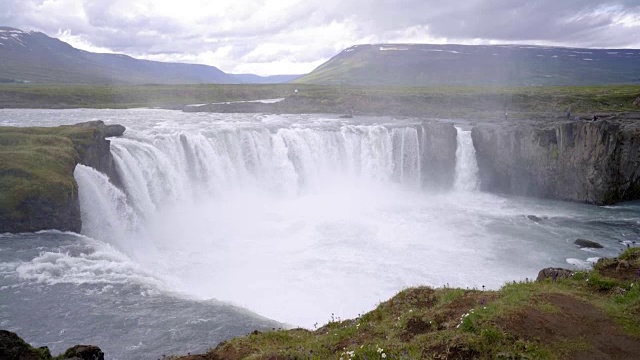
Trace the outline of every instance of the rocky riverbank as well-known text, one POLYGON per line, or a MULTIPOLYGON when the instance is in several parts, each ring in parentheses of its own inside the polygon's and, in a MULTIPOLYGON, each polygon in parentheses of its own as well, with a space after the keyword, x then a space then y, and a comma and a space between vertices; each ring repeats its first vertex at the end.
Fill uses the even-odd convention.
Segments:
POLYGON ((47 347, 41 347, 35 348, 28 344, 16 334, 12 332, 4 330, 0 330, 0 359, 5 360, 96 360, 104 360, 104 354, 99 347, 88 345, 77 345, 68 349, 63 353, 53 357, 47 347))
MULTIPOLYGON (((640 248, 630 248, 616 258, 600 259, 590 272, 551 268, 541 270, 536 280, 508 283, 499 290, 418 287, 404 290, 371 311, 354 319, 345 320, 333 318, 325 325, 313 330, 302 329, 258 331, 220 343, 205 354, 167 357, 174 360, 307 359, 594 359, 640 359, 640 248)), ((31 347, 9 331, 0 331, 0 358, 10 360, 19 359, 52 360, 48 349, 31 347)), ((52 359, 102 359, 102 352, 95 346, 79 345, 52 359)), ((149 358, 158 358, 158 354, 149 354, 149 358)))
POLYGON ((92 167, 108 175, 114 184, 120 183, 110 150, 110 143, 107 137, 122 135, 126 128, 119 125, 106 125, 100 120, 68 126, 61 126, 53 128, 42 128, 0 127, 0 232, 31 232, 48 229, 79 232, 81 228, 80 208, 78 198, 78 187, 73 175, 76 164, 82 164, 92 167))

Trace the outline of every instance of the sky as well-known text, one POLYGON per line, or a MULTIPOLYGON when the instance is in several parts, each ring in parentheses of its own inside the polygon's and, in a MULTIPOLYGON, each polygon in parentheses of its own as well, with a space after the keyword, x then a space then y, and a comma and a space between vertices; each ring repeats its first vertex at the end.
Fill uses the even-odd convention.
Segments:
POLYGON ((122 53, 143 59, 213 65, 228 73, 252 73, 262 75, 307 73, 344 49, 356 44, 381 43, 529 44, 580 47, 613 48, 640 48, 640 0, 319 0, 23 0, 0 0, 0 26, 10 26, 25 30, 41 31, 87 51, 122 53))

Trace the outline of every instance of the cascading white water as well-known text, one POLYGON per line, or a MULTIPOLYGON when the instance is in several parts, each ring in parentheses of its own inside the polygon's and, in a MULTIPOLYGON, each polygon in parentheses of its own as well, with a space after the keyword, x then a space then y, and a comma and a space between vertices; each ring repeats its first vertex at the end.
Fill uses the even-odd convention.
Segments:
POLYGON ((124 193, 110 182, 107 176, 89 167, 78 164, 74 171, 74 176, 78 184, 82 221, 82 231, 85 235, 112 243, 122 245, 129 239, 130 234, 134 233, 139 225, 138 217, 131 208, 124 193))
POLYGON ((470 130, 465 130, 456 126, 457 134, 456 164, 455 173, 455 178, 454 189, 457 191, 473 191, 477 189, 478 185, 478 168, 475 149, 473 143, 470 130))
POLYGON ((446 124, 374 117, 345 120, 319 115, 203 114, 151 109, 111 110, 5 110, 0 110, 0 120, 27 126, 55 125, 101 119, 128 127, 124 137, 112 140, 112 151, 124 184, 121 190, 112 186, 103 175, 80 165, 76 169, 85 236, 54 232, 31 234, 1 234, 0 269, 5 275, 0 281, 0 322, 14 328, 31 329, 30 339, 42 336, 41 343, 56 343, 59 351, 78 342, 99 342, 115 358, 139 358, 164 353, 182 353, 261 327, 248 316, 230 316, 210 299, 236 304, 268 318, 308 328, 325 323, 332 315, 347 319, 370 310, 405 287, 418 285, 499 288, 504 282, 534 277, 540 268, 589 263, 599 256, 615 256, 624 243, 639 235, 640 207, 633 204, 617 207, 599 207, 543 200, 497 196, 477 191, 455 191, 454 173, 468 173, 469 166, 455 168, 453 144, 457 144, 458 166, 473 149, 469 133, 459 130, 456 142, 446 124), (587 253, 573 245, 574 239, 584 237, 601 242, 606 248, 587 253), (95 329, 107 329, 93 340, 86 340, 86 334, 96 334, 95 329), (57 343, 62 332, 72 344, 57 343), (51 301, 61 305, 59 311, 51 311, 51 301), (544 220, 533 222, 526 215, 534 215, 544 220), (114 320, 123 326, 111 332, 114 320), (33 319, 48 326, 33 327, 33 319))
MULTIPOLYGON (((429 140, 420 126, 328 124, 271 126, 223 123, 225 126, 188 129, 172 126, 172 131, 129 131, 126 137, 112 139, 112 153, 123 183, 124 193, 109 184, 104 176, 81 166, 76 173, 81 193, 85 234, 108 242, 163 280, 163 287, 196 298, 230 301, 277 320, 309 326, 331 312, 352 317, 409 284, 443 284, 472 285, 477 277, 494 278, 483 283, 495 285, 500 281, 491 276, 499 264, 471 273, 442 273, 452 259, 471 266, 483 260, 476 255, 494 242, 490 237, 478 243, 476 226, 467 222, 464 214, 471 210, 457 203, 458 197, 433 196, 421 192, 423 171, 444 171, 438 167, 422 169, 423 156, 430 156, 429 140), (344 301, 350 292, 357 293, 360 301, 344 301), (475 251, 464 251, 472 242, 475 251)), ((458 130, 456 182, 461 190, 473 190, 477 168, 469 132, 458 130)))
POLYGON ((382 126, 344 126, 335 131, 308 129, 282 128, 272 133, 265 129, 228 130, 203 134, 182 133, 150 138, 128 139, 114 139, 112 145, 113 153, 118 171, 123 174, 124 186, 133 206, 142 217, 152 214, 168 204, 187 199, 199 199, 205 196, 218 196, 233 189, 251 187, 272 193, 291 195, 327 187, 347 181, 388 183, 394 181, 405 186, 416 188, 420 186, 421 177, 418 132, 412 127, 388 129, 382 126))

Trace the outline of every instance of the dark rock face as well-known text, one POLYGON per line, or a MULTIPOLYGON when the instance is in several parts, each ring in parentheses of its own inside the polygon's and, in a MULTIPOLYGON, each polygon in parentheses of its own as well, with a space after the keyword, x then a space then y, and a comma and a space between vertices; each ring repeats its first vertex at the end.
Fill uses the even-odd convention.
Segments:
POLYGON ((582 248, 602 248, 604 247, 600 244, 594 241, 583 239, 578 239, 574 241, 574 244, 582 248))
POLYGON ((589 122, 582 121, 572 122, 567 121, 544 124, 485 124, 474 127, 472 134, 473 142, 476 150, 481 188, 488 191, 528 196, 542 197, 583 202, 603 205, 640 198, 640 124, 629 121, 625 122, 613 120, 589 122))
POLYGON ((422 179, 422 183, 424 187, 432 189, 448 189, 453 185, 455 178, 455 173, 457 142, 457 131, 453 124, 434 122, 424 122, 419 129, 420 135, 420 139, 422 179))
POLYGON ((121 136, 127 128, 121 125, 107 125, 102 121, 98 120, 73 125, 71 126, 87 127, 95 129, 92 140, 87 143, 76 143, 74 145, 80 156, 79 163, 93 168, 107 175, 113 184, 120 187, 122 183, 119 173, 117 171, 110 149, 110 141, 106 139, 108 137, 121 136))
POLYGON ((37 349, 32 347, 23 340, 15 333, 4 330, 0 330, 0 359, 7 360, 35 360, 46 359, 47 355, 51 357, 49 351, 46 347, 37 349))
POLYGON ((558 279, 563 279, 570 278, 575 273, 572 271, 567 269, 557 268, 546 268, 539 271, 536 281, 540 282, 546 279, 551 279, 554 281, 558 279))
POLYGON ((14 233, 39 231, 49 229, 54 229, 62 231, 67 231, 80 232, 81 228, 81 215, 77 189, 74 189, 73 194, 69 194, 67 200, 62 202, 49 201, 45 199, 35 198, 29 199, 21 203, 16 209, 19 213, 23 214, 26 221, 16 221, 15 219, 4 217, 0 217, 0 232, 10 232, 14 233))
MULTIPOLYGON (((48 360, 53 359, 47 347, 35 348, 28 344, 16 334, 12 332, 4 330, 0 330, 0 359, 5 360, 48 360)), ((56 359, 75 360, 104 360, 104 354, 99 347, 88 345, 77 345, 66 350, 64 354, 58 356, 56 359)))
POLYGON ((104 360, 104 354, 99 347, 90 345, 77 345, 71 348, 70 348, 65 351, 64 356, 67 359, 96 360, 104 360))

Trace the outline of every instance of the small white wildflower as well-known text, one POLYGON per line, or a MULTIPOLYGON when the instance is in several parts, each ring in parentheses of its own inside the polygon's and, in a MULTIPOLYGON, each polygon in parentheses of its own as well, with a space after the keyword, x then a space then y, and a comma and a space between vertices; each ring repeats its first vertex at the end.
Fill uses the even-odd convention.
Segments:
POLYGON ((386 358, 386 354, 384 353, 382 353, 381 356, 383 359, 386 358))
POLYGON ((413 310, 411 309, 409 309, 410 314, 413 310))
POLYGON ((378 353, 383 353, 384 350, 383 349, 378 347, 377 350, 378 353))

